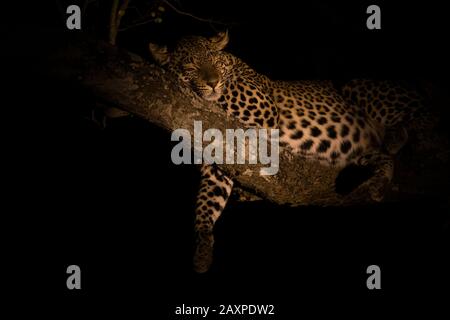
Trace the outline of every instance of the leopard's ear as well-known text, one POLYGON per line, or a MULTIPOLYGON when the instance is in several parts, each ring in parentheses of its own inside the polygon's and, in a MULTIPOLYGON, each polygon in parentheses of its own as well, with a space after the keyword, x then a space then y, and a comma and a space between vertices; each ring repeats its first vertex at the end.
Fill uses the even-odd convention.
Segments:
POLYGON ((221 32, 214 36, 209 38, 210 41, 212 45, 215 50, 219 51, 225 48, 229 41, 228 30, 224 31, 226 32, 221 32))
POLYGON ((168 63, 170 59, 170 55, 166 46, 161 46, 151 43, 149 43, 149 49, 152 56, 158 64, 163 65, 164 65, 168 63))

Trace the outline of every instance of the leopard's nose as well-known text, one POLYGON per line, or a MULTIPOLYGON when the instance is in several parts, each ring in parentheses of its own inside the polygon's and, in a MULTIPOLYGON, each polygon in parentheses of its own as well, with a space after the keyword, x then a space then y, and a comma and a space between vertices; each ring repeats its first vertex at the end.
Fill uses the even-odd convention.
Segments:
POLYGON ((211 78, 207 80, 208 87, 209 85, 211 88, 215 88, 217 85, 219 81, 218 77, 214 78, 211 78))
POLYGON ((207 85, 211 87, 211 88, 215 88, 217 85, 219 81, 219 73, 212 67, 208 65, 209 66, 203 66, 203 68, 201 70, 201 74, 203 78, 207 85))

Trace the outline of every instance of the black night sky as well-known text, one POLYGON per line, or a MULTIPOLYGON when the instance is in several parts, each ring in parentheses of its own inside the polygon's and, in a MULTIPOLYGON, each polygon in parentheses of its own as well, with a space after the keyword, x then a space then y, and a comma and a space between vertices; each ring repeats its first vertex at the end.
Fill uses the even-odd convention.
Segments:
MULTIPOLYGON (((83 1, 67 1, 36 1, 32 4, 19 1, 3 12, 8 16, 1 22, 3 75, 6 85, 2 106, 4 176, 3 245, 6 251, 2 264, 8 270, 2 274, 11 286, 11 298, 44 299, 45 303, 36 305, 63 320, 69 315, 79 318, 120 314, 130 320, 142 315, 150 319, 184 319, 173 314, 177 305, 274 304, 277 312, 274 318, 289 319, 303 318, 311 312, 317 317, 343 315, 365 319, 368 314, 378 317, 396 316, 430 310, 424 299, 431 297, 437 311, 449 290, 448 278, 449 190, 445 189, 439 197, 428 193, 425 198, 394 203, 344 208, 282 207, 267 202, 245 203, 230 202, 216 226, 215 264, 208 274, 197 275, 192 270, 194 202, 200 175, 193 166, 174 166, 170 160, 170 134, 138 118, 115 119, 103 130, 86 119, 96 101, 73 83, 61 83, 47 72, 48 57, 65 37, 83 36, 81 31, 66 31, 63 11, 69 5, 83 1), (75 292, 66 289, 66 267, 72 264, 80 265, 82 272, 82 290, 75 292), (382 291, 369 291, 366 287, 366 266, 378 264, 382 271, 382 291)), ((228 50, 259 71, 275 79, 332 79, 338 85, 352 78, 398 79, 414 85, 430 82, 442 98, 449 100, 448 12, 438 2, 309 0, 305 1, 171 1, 178 9, 209 21, 201 21, 166 8, 161 23, 149 23, 118 33, 117 45, 151 60, 147 47, 149 41, 171 44, 185 34, 211 35, 227 28, 231 37, 228 50), (371 31, 366 28, 366 7, 371 4, 379 5, 382 12, 382 29, 371 31)), ((89 5, 82 30, 102 39, 107 37, 109 1, 95 0, 89 5)), ((130 0, 142 10, 156 1, 130 0)), ((131 13, 121 21, 125 25, 133 23, 131 13)))

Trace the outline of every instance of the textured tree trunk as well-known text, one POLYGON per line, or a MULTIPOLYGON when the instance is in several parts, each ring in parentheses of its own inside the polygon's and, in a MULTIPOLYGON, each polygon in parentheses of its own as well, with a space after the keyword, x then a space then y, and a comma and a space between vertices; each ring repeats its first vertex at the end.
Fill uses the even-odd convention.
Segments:
MULTIPOLYGON (((217 128, 224 133, 226 129, 241 128, 240 124, 234 119, 229 118, 217 104, 201 100, 187 88, 183 87, 174 77, 160 68, 149 63, 140 57, 102 42, 85 40, 73 42, 64 48, 51 60, 52 69, 56 76, 63 79, 76 81, 82 86, 88 89, 101 100, 143 118, 156 125, 170 131, 180 128, 188 129, 193 135, 193 125, 195 120, 201 120, 205 131, 208 128, 217 128)), ((242 187, 278 204, 303 205, 347 205, 372 203, 365 182, 347 194, 336 193, 336 180, 341 170, 297 157, 284 150, 280 155, 280 166, 278 174, 273 176, 259 176, 260 165, 220 165, 220 168, 233 177, 242 187)), ((448 182, 448 171, 442 172, 443 168, 447 168, 446 161, 429 154, 414 155, 414 147, 412 155, 397 158, 394 188, 387 193, 385 201, 415 197, 419 194, 434 193, 434 188, 448 182), (422 167, 433 168, 429 170, 418 170, 417 163, 422 167)))

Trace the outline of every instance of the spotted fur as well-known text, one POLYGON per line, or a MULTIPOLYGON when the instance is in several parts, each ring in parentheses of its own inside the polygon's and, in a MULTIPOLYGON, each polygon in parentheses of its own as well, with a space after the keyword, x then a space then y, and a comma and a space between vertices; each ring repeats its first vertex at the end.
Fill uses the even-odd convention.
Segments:
MULTIPOLYGON (((390 137, 394 138, 403 129, 393 130, 395 126, 409 119, 411 108, 419 107, 419 101, 404 90, 395 88, 385 83, 376 83, 368 81, 353 81, 343 88, 344 95, 337 91, 329 81, 301 81, 291 82, 271 80, 266 76, 258 73, 238 58, 222 50, 228 42, 228 33, 222 33, 212 38, 194 37, 186 37, 179 42, 171 53, 165 48, 150 43, 150 50, 155 60, 179 77, 181 81, 189 85, 198 95, 206 100, 217 101, 229 115, 235 117, 247 127, 280 128, 280 145, 308 159, 339 167, 343 167, 351 163, 374 166, 375 174, 368 183, 372 198, 377 201, 381 200, 392 178, 393 170, 393 161, 390 154, 397 152, 406 141, 405 134, 399 144, 393 143, 388 149, 384 145, 386 134, 391 131, 390 137)), ((200 272, 207 271, 212 260, 213 238, 213 227, 225 206, 233 186, 233 181, 215 166, 203 166, 201 188, 198 196, 196 220, 197 244, 194 260, 195 269, 200 272)))

